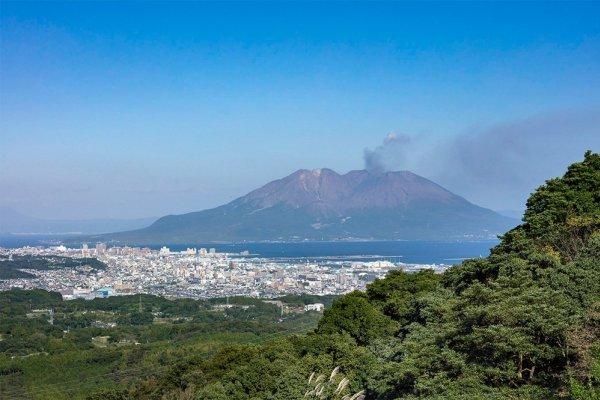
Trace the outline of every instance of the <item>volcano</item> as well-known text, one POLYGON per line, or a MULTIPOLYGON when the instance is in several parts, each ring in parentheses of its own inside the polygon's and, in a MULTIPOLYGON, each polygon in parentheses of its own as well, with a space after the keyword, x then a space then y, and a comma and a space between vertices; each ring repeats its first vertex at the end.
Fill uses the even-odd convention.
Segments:
POLYGON ((225 205, 201 211, 162 217, 146 228, 106 235, 95 236, 91 239, 134 244, 184 244, 216 242, 324 240, 465 240, 493 238, 515 225, 517 221, 476 205, 425 178, 408 171, 375 172, 355 170, 342 175, 326 168, 311 170, 299 170, 283 178, 271 182, 225 205))

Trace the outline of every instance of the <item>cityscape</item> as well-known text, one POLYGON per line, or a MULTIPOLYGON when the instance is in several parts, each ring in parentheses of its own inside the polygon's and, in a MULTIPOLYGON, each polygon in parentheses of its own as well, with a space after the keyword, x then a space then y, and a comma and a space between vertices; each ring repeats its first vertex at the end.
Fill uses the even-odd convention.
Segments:
POLYGON ((64 246, 40 247, 25 247, 10 249, 0 249, 0 258, 10 260, 14 256, 30 256, 41 257, 58 256, 84 259, 94 257, 106 265, 105 269, 93 268, 86 264, 72 268, 28 269, 21 270, 34 277, 0 280, 0 290, 8 290, 12 288, 29 289, 38 288, 61 293, 64 299, 104 297, 142 293, 172 298, 192 298, 197 299, 236 296, 246 296, 260 298, 269 298, 291 294, 337 295, 364 289, 368 283, 383 277, 391 270, 417 271, 423 269, 432 269, 439 274, 449 266, 444 264, 411 264, 399 262, 399 257, 392 258, 373 255, 340 257, 294 258, 264 258, 246 251, 235 253, 218 252, 213 248, 191 248, 176 252, 164 246, 158 251, 145 247, 109 247, 101 242, 92 247, 68 248, 64 246))

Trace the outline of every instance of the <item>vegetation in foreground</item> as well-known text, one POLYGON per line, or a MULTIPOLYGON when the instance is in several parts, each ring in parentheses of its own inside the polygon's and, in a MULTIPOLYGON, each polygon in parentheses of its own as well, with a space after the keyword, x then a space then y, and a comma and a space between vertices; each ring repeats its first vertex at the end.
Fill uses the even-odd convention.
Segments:
POLYGON ((60 294, 39 290, 13 290, 0 293, 0 398, 21 399, 82 399, 91 393, 116 387, 127 388, 142 379, 151 379, 169 370, 171 365, 210 356, 223 347, 228 345, 257 344, 288 334, 306 332, 315 328, 320 314, 315 312, 301 313, 303 304, 317 302, 330 304, 333 297, 303 296, 286 296, 280 299, 292 311, 282 316, 280 308, 257 299, 243 298, 200 300, 183 299, 171 300, 149 295, 114 297, 104 299, 63 301, 60 294))

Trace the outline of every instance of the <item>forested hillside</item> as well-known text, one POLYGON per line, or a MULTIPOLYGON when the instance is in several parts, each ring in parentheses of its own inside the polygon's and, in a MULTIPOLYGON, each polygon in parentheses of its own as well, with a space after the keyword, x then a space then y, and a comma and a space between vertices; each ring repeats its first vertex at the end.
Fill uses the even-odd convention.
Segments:
POLYGON ((63 301, 60 294, 41 290, 14 290, 0 292, 0 399, 82 399, 93 393, 118 387, 127 389, 143 379, 156 378, 179 362, 188 362, 208 357, 227 345, 249 343, 257 344, 292 333, 303 333, 315 328, 320 312, 303 312, 304 304, 318 302, 330 304, 333 296, 286 296, 280 299, 289 311, 282 316, 279 306, 257 299, 238 297, 226 299, 197 300, 187 299, 170 300, 150 295, 121 296, 102 299, 63 301))
POLYGON ((124 390, 94 394, 89 398, 200 399, 293 399, 308 398, 331 399, 461 399, 600 399, 600 155, 588 152, 582 162, 571 165, 563 177, 549 180, 532 194, 528 202, 523 224, 506 233, 488 258, 469 260, 439 276, 427 272, 411 275, 396 271, 369 286, 367 291, 351 293, 337 300, 325 313, 314 333, 284 338, 260 345, 237 345, 223 348, 211 357, 173 363, 165 373, 124 390))

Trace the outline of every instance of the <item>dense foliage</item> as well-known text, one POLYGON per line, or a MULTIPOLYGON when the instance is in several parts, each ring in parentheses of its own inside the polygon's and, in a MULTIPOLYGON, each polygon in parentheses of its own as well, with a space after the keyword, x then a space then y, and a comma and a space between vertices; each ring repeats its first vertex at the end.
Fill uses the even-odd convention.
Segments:
MULTIPOLYGON (((103 299, 63 301, 60 294, 41 290, 14 290, 0 292, 0 398, 54 399, 85 398, 88 394, 117 386, 125 388, 143 378, 155 377, 182 360, 190 362, 207 357, 226 345, 257 344, 286 334, 307 332, 315 327, 320 314, 314 312, 286 314, 282 319, 280 308, 257 299, 238 297, 227 299, 196 300, 188 299, 171 300, 149 295, 122 296, 103 299)), ((331 302, 332 298, 287 296, 281 300, 294 306, 303 301, 331 302)))

